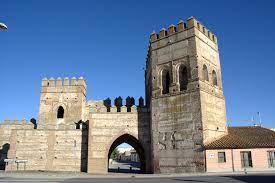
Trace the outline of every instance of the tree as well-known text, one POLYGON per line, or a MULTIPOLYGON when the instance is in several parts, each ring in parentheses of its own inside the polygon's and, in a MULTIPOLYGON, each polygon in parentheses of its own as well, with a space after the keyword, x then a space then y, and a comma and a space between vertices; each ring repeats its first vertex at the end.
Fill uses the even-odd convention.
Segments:
POLYGON ((119 152, 117 148, 115 148, 111 154, 110 158, 113 159, 117 159, 119 155, 119 152))

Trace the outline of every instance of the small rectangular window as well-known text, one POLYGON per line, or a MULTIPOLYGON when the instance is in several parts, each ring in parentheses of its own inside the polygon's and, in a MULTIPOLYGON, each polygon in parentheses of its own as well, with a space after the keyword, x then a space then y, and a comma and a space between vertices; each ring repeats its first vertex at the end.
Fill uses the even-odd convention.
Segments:
POLYGON ((266 152, 268 153, 268 167, 271 168, 275 168, 275 151, 270 151, 266 152))
POLYGON ((246 168, 253 167, 252 162, 252 160, 251 151, 242 151, 240 152, 241 154, 241 162, 242 168, 246 168))
POLYGON ((218 163, 225 163, 226 161, 226 159, 225 152, 218 152, 218 163))

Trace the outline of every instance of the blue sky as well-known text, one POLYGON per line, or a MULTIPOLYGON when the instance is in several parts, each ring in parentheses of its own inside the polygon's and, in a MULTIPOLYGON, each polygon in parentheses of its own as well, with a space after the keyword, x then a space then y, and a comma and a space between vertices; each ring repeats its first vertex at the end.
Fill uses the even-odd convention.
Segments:
POLYGON ((180 19, 186 20, 189 16, 194 16, 218 36, 223 76, 223 84, 227 107, 227 118, 231 125, 253 125, 249 120, 260 110, 262 118, 263 125, 267 127, 275 127, 275 98, 274 94, 275 88, 274 80, 275 76, 275 48, 274 44, 275 38, 275 5, 274 1, 226 1, 191 1, 175 0, 170 3, 166 1, 115 1, 77 1, 61 0, 57 1, 51 0, 44 1, 26 0, 22 1, 8 0, 0 0, 0 21, 5 22, 9 27, 8 31, 0 32, 0 77, 2 81, 0 92, 1 100, 0 121, 6 118, 15 119, 38 117, 40 88, 41 78, 46 77, 84 76, 87 80, 88 86, 88 99, 103 99, 107 97, 114 98, 118 96, 127 97, 128 95, 136 97, 144 96, 144 68, 149 36, 153 30, 158 31, 163 27, 167 27, 171 24, 177 24, 180 19))

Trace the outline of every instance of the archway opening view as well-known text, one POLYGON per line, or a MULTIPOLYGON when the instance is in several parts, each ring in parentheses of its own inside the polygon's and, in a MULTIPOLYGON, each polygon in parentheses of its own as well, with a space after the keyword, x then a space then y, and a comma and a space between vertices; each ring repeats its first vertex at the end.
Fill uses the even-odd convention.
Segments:
POLYGON ((138 141, 133 137, 129 135, 124 135, 120 137, 119 137, 112 145, 109 151, 108 162, 108 172, 121 173, 143 173, 145 168, 145 161, 143 148, 140 145, 138 141))
POLYGON ((126 143, 122 143, 113 150, 110 156, 109 161, 109 165, 108 170, 109 172, 126 173, 140 173, 140 159, 138 154, 136 150, 130 145, 126 143))

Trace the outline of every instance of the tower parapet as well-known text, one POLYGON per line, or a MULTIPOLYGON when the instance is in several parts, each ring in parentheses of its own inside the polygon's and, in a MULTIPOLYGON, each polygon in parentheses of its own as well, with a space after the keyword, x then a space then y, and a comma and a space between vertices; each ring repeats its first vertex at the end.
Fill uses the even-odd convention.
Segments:
POLYGON ((42 87, 54 87, 71 86, 84 86, 82 87, 86 88, 86 82, 84 78, 83 77, 79 77, 78 80, 76 77, 72 77, 70 80, 68 77, 66 77, 63 79, 60 77, 58 77, 55 81, 55 78, 51 77, 50 79, 44 78, 42 80, 42 87))
POLYGON ((87 87, 85 79, 83 77, 79 77, 78 79, 75 77, 70 78, 66 77, 63 80, 60 76, 56 79, 52 77, 50 79, 44 78, 43 77, 42 82, 41 86, 42 86, 41 92, 44 93, 83 93, 86 97, 86 89, 87 87))
POLYGON ((206 28, 206 27, 193 17, 191 17, 187 19, 187 23, 186 23, 182 20, 181 19, 177 25, 178 26, 173 25, 173 24, 169 26, 168 30, 167 30, 164 28, 162 28, 158 34, 155 32, 152 33, 150 37, 150 42, 154 42, 170 36, 176 33, 188 30, 194 28, 195 28, 205 35, 207 37, 213 42, 216 44, 217 44, 217 38, 215 34, 214 34, 206 28))
POLYGON ((59 129, 64 125, 69 128, 74 128, 76 123, 84 119, 84 111, 86 103, 86 88, 87 88, 85 79, 82 77, 77 78, 75 77, 70 78, 66 77, 63 79, 60 77, 56 78, 50 77, 52 78, 45 78, 42 80, 41 87, 40 105, 39 120, 39 128, 53 129, 59 129))

